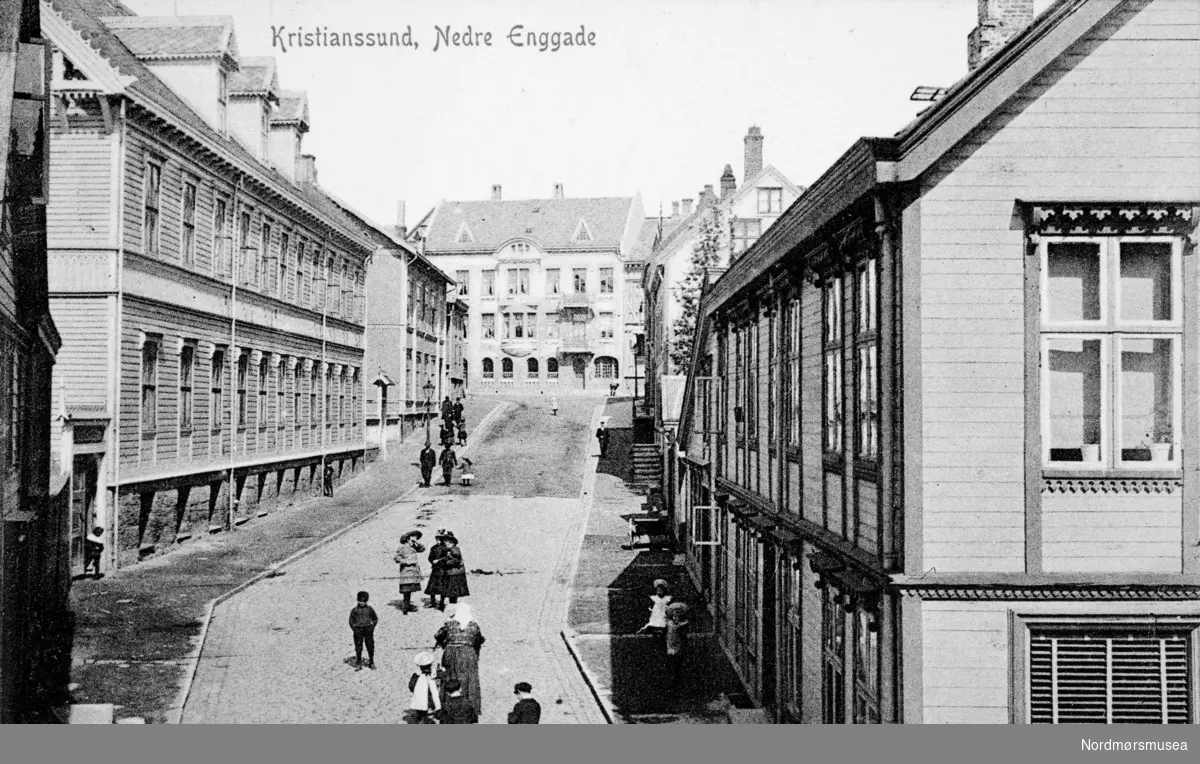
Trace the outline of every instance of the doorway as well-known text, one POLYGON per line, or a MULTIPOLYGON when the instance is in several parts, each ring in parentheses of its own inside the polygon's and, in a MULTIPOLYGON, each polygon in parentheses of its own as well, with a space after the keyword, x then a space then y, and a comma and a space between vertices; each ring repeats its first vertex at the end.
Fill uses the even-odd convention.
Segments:
POLYGON ((73 574, 82 574, 84 563, 84 540, 96 523, 96 504, 98 485, 99 466, 97 457, 93 455, 76 455, 73 461, 71 499, 71 561, 73 574))

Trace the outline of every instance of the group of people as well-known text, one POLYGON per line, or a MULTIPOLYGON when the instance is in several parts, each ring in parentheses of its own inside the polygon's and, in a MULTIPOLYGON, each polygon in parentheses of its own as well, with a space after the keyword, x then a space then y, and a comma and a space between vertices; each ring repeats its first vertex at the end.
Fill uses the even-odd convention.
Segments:
POLYGON ((675 601, 670 584, 665 579, 657 579, 653 582, 654 592, 650 597, 651 603, 649 620, 638 632, 651 634, 655 638, 672 678, 671 686, 678 691, 683 677, 684 648, 686 642, 688 606, 683 602, 675 601))
MULTIPOLYGON (((408 722, 413 723, 470 724, 478 722, 483 709, 479 675, 479 657, 485 640, 470 603, 459 603, 459 598, 469 596, 465 565, 455 534, 442 528, 437 533, 428 557, 432 569, 424 591, 428 596, 427 606, 447 613, 448 618, 433 635, 434 648, 414 656, 417 670, 410 678, 408 688, 411 693, 408 722), (440 662, 433 655, 439 648, 441 652, 440 662)), ((402 611, 405 615, 418 609, 411 602, 412 594, 421 591, 422 578, 418 555, 424 552, 421 530, 412 530, 403 535, 393 559, 399 566, 399 592, 403 598, 402 611)), ((356 671, 363 668, 362 656, 364 647, 367 653, 366 668, 375 669, 373 633, 379 619, 369 602, 369 593, 362 591, 349 619, 354 638, 356 671)), ((518 700, 508 718, 509 723, 540 723, 541 706, 532 696, 532 687, 526 682, 518 682, 513 689, 518 700)))
MULTIPOLYGON (((440 428, 439 440, 443 450, 439 456, 428 441, 421 452, 419 458, 423 487, 430 487, 434 468, 440 465, 443 476, 443 486, 451 485, 453 470, 461 464, 453 449, 455 445, 465 446, 467 437, 462 399, 454 402, 447 396, 441 405, 442 424, 440 428)), ((463 485, 470 485, 473 478, 471 461, 464 457, 461 462, 463 473, 463 485)))

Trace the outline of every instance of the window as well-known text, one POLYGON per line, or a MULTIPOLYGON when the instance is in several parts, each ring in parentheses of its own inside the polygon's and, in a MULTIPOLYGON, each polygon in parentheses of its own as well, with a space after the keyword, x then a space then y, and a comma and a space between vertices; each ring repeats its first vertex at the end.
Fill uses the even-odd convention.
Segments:
POLYGON ((561 278, 560 273, 560 269, 555 268, 546 270, 546 295, 556 295, 560 293, 560 284, 561 278))
POLYGON ((759 390, 758 385, 760 373, 759 336, 759 325, 756 320, 748 325, 744 331, 745 339, 745 350, 744 354, 745 364, 744 376, 746 389, 744 418, 746 423, 746 436, 749 448, 757 448, 758 430, 758 406, 759 390))
POLYGON ((248 371, 249 356, 247 352, 243 352, 239 358, 237 369, 238 418, 237 423, 239 427, 245 427, 247 416, 247 392, 246 388, 248 371))
POLYGON ((360 384, 360 371, 355 369, 352 377, 348 383, 350 387, 351 401, 351 407, 349 413, 352 422, 352 426, 357 426, 361 416, 358 406, 358 392, 360 384))
POLYGON ((243 284, 248 283, 250 278, 250 272, 246 269, 248 268, 246 251, 250 245, 249 244, 251 231, 251 214, 247 211, 243 211, 240 216, 239 221, 239 235, 237 244, 237 248, 238 266, 237 264, 238 277, 243 284))
POLYGON ((190 266, 194 264, 196 241, 195 221, 197 185, 193 182, 185 182, 183 193, 181 257, 183 263, 190 266))
POLYGON ((346 406, 346 397, 347 375, 344 369, 338 379, 339 408, 338 421, 342 427, 348 419, 348 414, 346 406))
POLYGON ((309 393, 309 405, 308 414, 310 427, 315 428, 318 424, 319 420, 318 401, 318 390, 320 383, 320 377, 317 363, 313 363, 310 376, 309 393))
POLYGON ((228 89, 228 77, 227 72, 223 70, 219 70, 218 75, 218 84, 217 127, 219 132, 223 135, 227 133, 227 111, 228 89))
POLYGON ((537 378, 539 371, 539 366, 537 358, 527 358, 527 376, 531 378, 537 378))
POLYGON ((856 415, 857 419, 856 456, 867 461, 877 459, 879 447, 878 329, 877 260, 872 258, 865 261, 856 272, 857 301, 854 344, 856 356, 857 388, 856 415))
POLYGON ((280 238, 278 269, 278 277, 276 285, 277 294, 284 299, 292 298, 292 285, 290 279, 289 267, 291 254, 290 249, 290 237, 288 233, 281 231, 280 238))
MULTIPOLYGON (((512 314, 513 324, 513 337, 517 339, 521 339, 525 337, 525 313, 516 313, 512 314)), ((506 328, 507 326, 507 314, 506 315, 506 328)))
POLYGON ((285 410, 285 391, 286 381, 285 374, 286 362, 284 358, 280 356, 274 368, 274 375, 276 390, 276 404, 272 418, 277 428, 281 428, 284 426, 285 410))
POLYGON ((556 339, 558 336, 558 313, 549 312, 544 315, 545 338, 550 339, 556 339))
POLYGON ((469 296, 469 271, 465 270, 457 270, 455 273, 455 279, 457 283, 457 294, 460 296, 469 296))
POLYGON ((1160 623, 1154 624, 1029 624, 1028 715, 1029 723, 1100 723, 1183 724, 1194 723, 1193 673, 1195 669, 1192 641, 1195 627, 1160 623))
POLYGON ((535 339, 537 335, 537 320, 538 314, 535 312, 530 312, 526 314, 527 325, 526 323, 526 338, 531 339, 535 339))
POLYGON ((758 213, 776 215, 782 212, 782 188, 759 188, 757 192, 758 206, 758 213))
POLYGON ((270 288, 269 273, 270 248, 272 243, 272 226, 264 220, 261 226, 258 255, 257 266, 253 282, 264 292, 268 292, 270 288))
POLYGON ((267 390, 270 364, 266 353, 264 353, 260 361, 258 368, 257 390, 258 394, 257 401, 257 423, 260 429, 267 425, 267 390))
POLYGON ((9 430, 8 437, 10 470, 19 471, 23 463, 25 436, 24 426, 25 420, 25 388, 24 369, 22 353, 18 348, 10 346, 10 373, 8 381, 9 385, 9 430))
POLYGON ((482 273, 482 295, 486 297, 495 297, 495 270, 484 270, 482 273))
POLYGON ((801 441, 800 434, 801 430, 802 400, 801 388, 802 382, 801 361, 802 357, 801 336, 801 304, 799 298, 793 298, 788 304, 786 317, 787 323, 786 329, 787 381, 785 386, 786 404, 788 411, 787 439, 790 446, 799 448, 801 441))
POLYGON ((494 364, 493 359, 484 357, 482 360, 482 375, 484 379, 492 379, 494 376, 494 364))
POLYGON ((505 379, 511 379, 513 376, 513 362, 511 358, 506 357, 501 360, 502 372, 502 377, 505 379))
POLYGON ((324 380, 323 394, 324 400, 323 419, 327 428, 331 426, 332 420, 332 385, 333 381, 332 374, 332 366, 326 365, 324 380))
POLYGON ((595 377, 599 379, 612 379, 614 380, 618 378, 618 364, 615 358, 608 357, 600 357, 595 360, 595 377))
POLYGON ((229 276, 232 260, 230 255, 231 241, 230 219, 228 212, 228 203, 226 199, 218 198, 215 203, 213 225, 212 258, 212 269, 215 276, 229 276))
POLYGON ((495 335, 495 313, 485 313, 481 315, 481 339, 494 339, 495 335))
POLYGON ((823 365, 824 428, 824 448, 827 453, 839 455, 843 452, 844 403, 843 398, 843 371, 844 365, 842 320, 843 314, 842 277, 828 279, 823 288, 824 317, 823 322, 823 345, 824 361, 823 365))
POLYGON ((153 162, 147 162, 145 169, 143 196, 144 209, 143 214, 143 253, 148 254, 158 254, 160 250, 160 214, 161 166, 153 162))
POLYGON ((520 268, 518 269, 508 269, 507 273, 508 285, 508 293, 510 296, 519 295, 525 295, 529 293, 529 268, 520 268))
POLYGON ((224 411, 223 383, 225 352, 221 350, 215 350, 212 357, 210 368, 210 408, 209 412, 210 432, 210 454, 218 455, 223 452, 221 446, 224 411))
POLYGON ((579 294, 586 293, 587 289, 586 276, 586 269, 582 268, 572 269, 574 293, 579 294))
POLYGON ((846 720, 845 704, 844 648, 846 635, 845 616, 832 593, 831 587, 827 586, 822 590, 822 663, 823 667, 822 686, 823 724, 844 724, 846 720))
POLYGON ((574 238, 575 241, 580 242, 586 242, 594 240, 592 234, 588 226, 584 220, 580 220, 574 238))
POLYGON ((546 360, 547 379, 557 379, 559 372, 558 362, 556 358, 551 357, 546 360))
POLYGON ((347 297, 349 283, 349 270, 347 262, 343 262, 341 266, 340 278, 335 296, 337 303, 336 312, 345 317, 350 317, 352 308, 350 302, 347 297))
POLYGON ((873 616, 866 609, 858 608, 852 616, 854 627, 854 648, 853 671, 854 681, 853 720, 855 724, 877 724, 881 722, 880 709, 880 668, 881 662, 880 643, 877 632, 872 621, 873 616))
POLYGON ((600 290, 600 294, 612 294, 614 291, 614 283, 613 268, 599 268, 600 290))
POLYGON ((293 426, 300 427, 301 403, 302 373, 302 367, 299 359, 296 359, 293 374, 293 398, 291 415, 293 426))
POLYGON ((1046 465, 1060 468, 1179 467, 1178 439, 1181 405, 1181 255, 1179 245, 1171 240, 1140 237, 1096 239, 1043 239, 1039 246, 1042 266, 1041 336, 1043 459, 1046 465))
POLYGON ((505 312, 507 313, 502 314, 503 322, 502 339, 511 339, 512 335, 512 314, 505 312))
POLYGON ((599 335, 601 339, 612 339, 614 335, 614 314, 611 312, 599 312, 598 327, 599 335))
POLYGON ((193 424, 193 380, 195 345, 186 344, 181 347, 179 374, 179 422, 180 430, 186 433, 191 431, 193 424))
POLYGON ((261 112, 260 127, 260 140, 259 157, 265 159, 267 155, 269 128, 269 107, 265 105, 261 112))
POLYGON ((632 282, 627 281, 625 287, 625 302, 627 315, 631 315, 641 320, 644 314, 644 308, 645 294, 643 290, 640 281, 632 282))
POLYGON ((749 249, 761 235, 761 220, 757 219, 734 219, 732 223, 731 252, 735 256, 749 249))
POLYGON ((154 435, 157 427, 157 393, 158 371, 159 341, 155 339, 148 339, 143 343, 142 352, 141 385, 141 423, 143 435, 154 435))
POLYGON ((744 675, 753 682, 761 676, 758 667, 759 636, 762 622, 758 574, 761 545, 750 531, 739 526, 736 530, 733 546, 734 585, 735 597, 733 610, 734 622, 733 654, 744 675))

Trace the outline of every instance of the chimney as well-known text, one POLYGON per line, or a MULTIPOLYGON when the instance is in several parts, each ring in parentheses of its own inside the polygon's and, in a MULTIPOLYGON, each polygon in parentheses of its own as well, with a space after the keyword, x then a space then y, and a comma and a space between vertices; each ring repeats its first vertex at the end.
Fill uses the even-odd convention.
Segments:
POLYGON ((979 25, 968 35, 968 60, 969 70, 974 70, 1012 38, 1029 25, 1034 17, 1034 0, 978 0, 978 15, 979 25))
POLYGON ((491 199, 497 201, 502 199, 501 191, 501 185, 499 184, 492 185, 491 199))
POLYGON ((721 197, 723 200, 731 197, 736 189, 736 181, 732 171, 731 165, 727 164, 720 179, 721 197))
POLYGON ((699 194, 699 203, 702 205, 715 198, 715 195, 712 184, 706 184, 703 189, 699 194))
POLYGON ((317 185, 317 170, 315 164, 315 157, 310 154, 301 154, 297 167, 296 179, 298 183, 317 185))
POLYGON ((744 161, 744 182, 748 182, 760 173, 762 169, 762 147, 763 139, 760 128, 752 125, 744 139, 745 146, 744 161))
POLYGON ((402 200, 397 202, 396 213, 396 230, 399 238, 403 240, 406 236, 407 232, 406 221, 406 202, 402 200))
POLYGON ((559 183, 555 183, 553 197, 556 198, 563 198, 564 192, 563 184, 559 183))
POLYGON ((682 200, 681 205, 681 215, 685 218, 692 214, 692 208, 693 200, 689 198, 682 200))
POLYGON ((680 203, 677 201, 672 201, 672 217, 677 219, 680 215, 680 203))

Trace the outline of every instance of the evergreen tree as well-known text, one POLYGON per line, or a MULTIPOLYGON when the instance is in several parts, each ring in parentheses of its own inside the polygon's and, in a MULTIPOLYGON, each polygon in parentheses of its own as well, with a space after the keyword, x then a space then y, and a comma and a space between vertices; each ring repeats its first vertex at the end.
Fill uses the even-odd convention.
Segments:
POLYGON ((669 355, 675 374, 686 373, 689 366, 694 334, 697 324, 699 302, 707 268, 716 267, 721 264, 724 238, 722 234, 720 212, 717 205, 710 205, 701 218, 697 238, 694 244, 687 273, 673 289, 680 306, 680 314, 673 324, 673 337, 671 341, 669 355))

